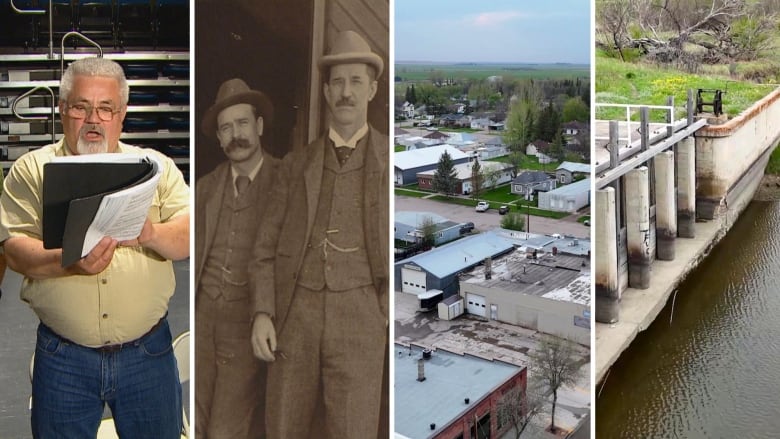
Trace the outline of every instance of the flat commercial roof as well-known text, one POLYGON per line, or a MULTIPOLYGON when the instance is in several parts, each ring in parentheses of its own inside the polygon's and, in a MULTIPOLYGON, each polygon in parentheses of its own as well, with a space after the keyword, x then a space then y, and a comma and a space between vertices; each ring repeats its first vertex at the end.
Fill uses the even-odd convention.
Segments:
POLYGON ((528 254, 525 249, 518 249, 511 254, 492 260, 491 279, 486 279, 484 266, 476 267, 469 273, 461 274, 461 282, 478 285, 488 288, 494 288, 517 293, 576 303, 586 305, 590 303, 590 288, 589 258, 559 253, 555 256, 546 252, 537 252, 537 259, 528 258, 528 254), (588 287, 583 289, 583 282, 587 282, 588 287))
POLYGON ((407 347, 397 344, 394 346, 395 384, 395 433, 408 438, 420 439, 429 437, 440 430, 517 373, 522 370, 520 367, 497 361, 491 361, 468 355, 463 356, 442 350, 432 351, 430 360, 423 360, 425 381, 418 381, 418 359, 422 358, 422 348, 415 346, 407 347), (465 404, 464 399, 469 397, 469 405, 465 404), (435 424, 435 428, 431 431, 430 424, 435 424))
POLYGON ((557 196, 578 195, 582 193, 590 190, 590 185, 591 179, 587 178, 567 185, 565 185, 557 188, 551 191, 546 192, 548 196, 556 195, 557 196))

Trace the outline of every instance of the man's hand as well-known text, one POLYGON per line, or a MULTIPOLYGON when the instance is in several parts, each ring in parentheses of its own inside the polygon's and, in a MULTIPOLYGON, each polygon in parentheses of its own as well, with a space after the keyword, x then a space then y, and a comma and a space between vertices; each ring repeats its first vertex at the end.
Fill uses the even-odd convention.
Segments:
POLYGON ((134 246, 143 246, 147 243, 153 240, 155 234, 155 230, 153 225, 147 217, 138 237, 132 240, 120 241, 119 246, 131 247, 134 246))
POLYGON ((103 237, 91 252, 74 264, 67 268, 72 274, 91 275, 100 273, 110 264, 117 246, 119 242, 109 237, 103 237))
POLYGON ((254 355, 259 359, 270 362, 275 360, 274 350, 276 352, 276 335, 272 320, 268 314, 264 313, 259 313, 255 315, 252 331, 251 339, 254 355))

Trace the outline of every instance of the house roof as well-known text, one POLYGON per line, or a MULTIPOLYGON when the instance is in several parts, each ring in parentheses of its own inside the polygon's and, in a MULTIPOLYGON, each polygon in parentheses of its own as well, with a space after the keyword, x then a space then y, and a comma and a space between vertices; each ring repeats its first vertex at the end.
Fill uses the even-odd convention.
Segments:
POLYGON ((572 121, 568 122, 562 124, 562 127, 566 129, 574 129, 579 130, 587 128, 589 126, 585 123, 581 122, 574 120, 576 121, 572 121))
POLYGON ((395 127, 394 130, 394 136, 398 136, 407 135, 409 134, 409 132, 399 127, 395 127))
POLYGON ((440 279, 462 271, 483 262, 485 258, 492 257, 508 252, 514 248, 512 242, 499 236, 492 232, 487 232, 464 238, 396 263, 403 265, 409 263, 413 263, 440 279))
POLYGON ((440 139, 447 138, 450 136, 440 131, 433 131, 428 134, 424 136, 424 138, 431 139, 440 139))
POLYGON ((432 352, 429 360, 423 360, 425 381, 418 381, 418 359, 422 358, 422 348, 414 345, 406 346, 396 344, 394 348, 395 432, 408 438, 427 438, 439 432, 452 421, 461 417, 463 412, 482 400, 500 386, 521 371, 521 367, 498 361, 493 361, 469 355, 459 355, 439 349, 432 352), (467 397, 470 402, 467 406, 464 401, 467 397), (430 429, 431 424, 435 424, 434 430, 430 429))
MULTIPOLYGON (((456 172, 458 180, 466 180, 471 179, 473 162, 455 164, 453 168, 456 172)), ((513 167, 512 165, 500 162, 480 161, 483 172, 508 169, 513 167)), ((428 176, 432 177, 437 170, 433 169, 417 173, 418 176, 428 176)))
POLYGON ((536 150, 543 151, 549 149, 550 145, 550 143, 543 140, 538 139, 536 140, 531 142, 531 145, 533 145, 538 149, 536 150))
POLYGON ((558 196, 577 195, 590 190, 590 185, 591 179, 587 178, 567 185, 565 185, 557 188, 551 191, 547 191, 547 196, 558 196))
POLYGON ((505 146, 505 144, 500 136, 493 136, 484 142, 485 146, 505 146))
POLYGON ((513 179, 512 184, 527 184, 543 182, 552 179, 549 175, 544 172, 540 171, 525 171, 517 176, 513 179))
POLYGON ((413 169, 437 164, 442 154, 447 151, 454 161, 467 159, 468 155, 451 145, 445 144, 407 151, 402 151, 394 153, 394 167, 401 170, 413 169))
POLYGON ((590 164, 582 163, 578 163, 567 161, 563 161, 555 170, 566 170, 575 173, 584 173, 591 174, 591 168, 590 164))

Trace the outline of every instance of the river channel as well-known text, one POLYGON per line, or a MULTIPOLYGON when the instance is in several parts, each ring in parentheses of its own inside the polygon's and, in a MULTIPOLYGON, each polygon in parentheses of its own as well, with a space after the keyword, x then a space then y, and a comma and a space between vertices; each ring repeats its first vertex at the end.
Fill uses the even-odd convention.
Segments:
POLYGON ((650 328, 641 333, 610 370, 602 387, 597 385, 596 434, 597 439, 622 438, 780 438, 780 201, 751 203, 729 233, 677 290, 673 311, 671 298, 650 328))

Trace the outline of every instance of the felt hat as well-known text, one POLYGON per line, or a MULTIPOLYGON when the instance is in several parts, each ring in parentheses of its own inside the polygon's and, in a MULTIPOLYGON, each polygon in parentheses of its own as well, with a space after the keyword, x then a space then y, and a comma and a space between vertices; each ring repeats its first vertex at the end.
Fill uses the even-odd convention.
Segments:
POLYGON ((318 63, 320 69, 323 70, 337 64, 363 63, 375 67, 377 77, 382 73, 384 64, 382 58, 372 51, 368 43, 357 33, 353 31, 343 31, 337 35, 332 45, 328 54, 321 57, 318 63))
POLYGON ((258 117, 263 117, 263 121, 266 126, 270 124, 273 118, 273 106, 269 98, 262 92, 250 89, 248 85, 242 80, 237 78, 233 78, 223 82, 218 91, 216 99, 214 103, 205 113, 202 123, 202 129, 205 135, 215 139, 217 127, 217 117, 222 110, 233 105, 244 103, 254 106, 258 117))

